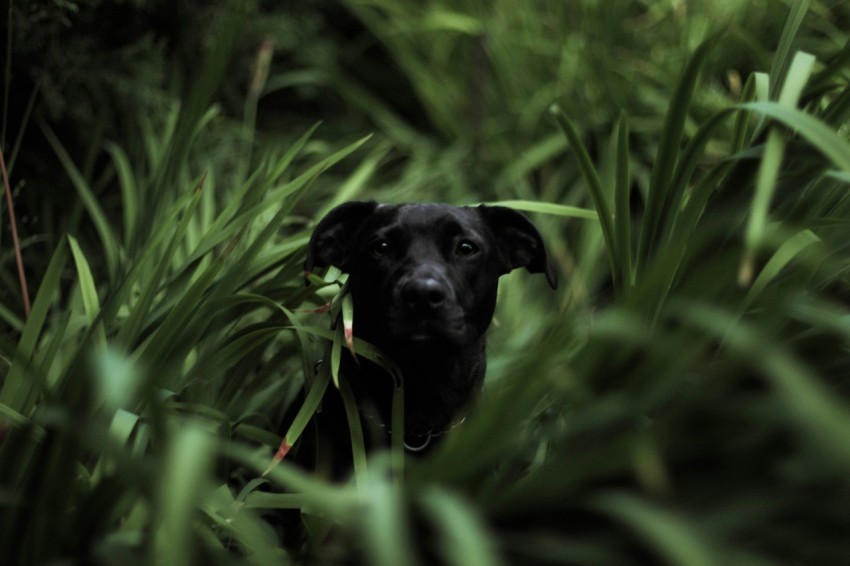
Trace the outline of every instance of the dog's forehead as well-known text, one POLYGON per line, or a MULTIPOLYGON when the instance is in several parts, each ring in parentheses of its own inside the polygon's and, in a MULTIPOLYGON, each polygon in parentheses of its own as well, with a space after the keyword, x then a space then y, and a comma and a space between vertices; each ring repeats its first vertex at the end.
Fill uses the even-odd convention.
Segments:
POLYGON ((449 229, 481 232, 484 228, 480 217, 474 209, 444 204, 427 204, 411 203, 413 204, 381 205, 375 212, 369 223, 371 230, 391 229, 397 227, 403 227, 416 233, 426 234, 449 229))

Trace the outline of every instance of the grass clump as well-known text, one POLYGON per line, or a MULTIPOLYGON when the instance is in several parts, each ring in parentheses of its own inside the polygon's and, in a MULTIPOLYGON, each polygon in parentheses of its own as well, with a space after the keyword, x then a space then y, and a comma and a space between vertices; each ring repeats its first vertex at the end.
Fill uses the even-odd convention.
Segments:
MULTIPOLYGON (((589 126, 575 109, 552 96, 534 110, 556 138, 544 159, 511 169, 524 180, 514 193, 505 185, 484 198, 458 183, 453 190, 469 203, 493 196, 536 215, 568 284, 553 298, 520 272, 503 278, 485 393, 473 414, 427 459, 398 463, 399 452, 366 458, 354 434, 355 468, 351 481, 334 483, 278 457, 303 434, 322 388, 346 384, 332 360, 346 342, 342 327, 328 331, 328 317, 304 312, 332 302, 334 315, 345 310, 336 271, 305 288, 301 270, 312 221, 329 208, 380 184, 394 134, 330 143, 313 126, 281 146, 254 136, 257 98, 250 99, 240 129, 251 134, 223 148, 210 147, 225 122, 211 102, 228 51, 227 42, 211 54, 183 105, 143 124, 135 146, 106 143, 102 154, 107 172, 98 182, 78 166, 46 123, 41 127, 84 212, 54 244, 38 278, 30 314, 22 318, 19 300, 4 303, 0 315, 10 329, 0 341, 0 555, 5 563, 326 563, 360 561, 376 564, 627 563, 664 562, 678 564, 841 563, 850 552, 846 539, 850 456, 848 278, 850 59, 846 42, 817 58, 793 47, 822 37, 807 30, 808 2, 793 3, 772 60, 744 80, 736 100, 713 100, 707 113, 701 94, 707 63, 729 50, 724 36, 709 36, 693 53, 665 101, 665 119, 653 130, 630 111, 589 126), (102 184, 111 184, 118 205, 100 198, 102 184)), ((480 35, 487 16, 445 13, 422 22, 480 35)), ((365 18, 410 16, 363 1, 350 8, 365 18)), ((367 344, 354 342, 358 354, 378 356, 367 344)), ((415 142, 406 175, 432 158, 416 163, 415 142)), ((413 56, 397 44, 392 51, 401 58, 413 56)), ((434 122, 453 129, 451 115, 434 122)), ((437 94, 420 85, 425 100, 437 94)))

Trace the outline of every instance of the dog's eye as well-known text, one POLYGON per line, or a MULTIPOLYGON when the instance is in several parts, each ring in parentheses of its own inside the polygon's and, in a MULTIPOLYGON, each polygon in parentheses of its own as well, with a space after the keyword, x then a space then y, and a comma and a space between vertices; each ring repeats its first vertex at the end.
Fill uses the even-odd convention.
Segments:
POLYGON ((467 240, 462 240, 458 245, 456 249, 456 254, 458 255, 467 257, 473 255, 478 252, 478 247, 473 243, 467 240))
POLYGON ((371 253, 374 257, 382 257, 388 254, 390 250, 390 244, 385 240, 379 240, 372 244, 370 249, 371 253))

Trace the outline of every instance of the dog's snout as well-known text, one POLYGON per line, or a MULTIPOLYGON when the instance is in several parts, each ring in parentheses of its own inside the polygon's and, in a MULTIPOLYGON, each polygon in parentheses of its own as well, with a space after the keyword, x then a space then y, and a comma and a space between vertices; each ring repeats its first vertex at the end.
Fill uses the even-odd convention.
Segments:
POLYGON ((436 309, 443 305, 446 299, 447 295, 444 285, 436 279, 432 277, 412 279, 403 284, 401 288, 401 298, 409 307, 421 309, 436 309))

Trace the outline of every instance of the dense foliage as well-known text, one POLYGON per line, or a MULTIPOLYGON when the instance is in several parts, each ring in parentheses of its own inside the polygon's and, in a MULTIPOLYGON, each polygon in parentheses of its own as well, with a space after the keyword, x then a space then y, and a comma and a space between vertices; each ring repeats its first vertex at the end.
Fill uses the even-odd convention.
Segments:
POLYGON ((187 2, 179 13, 207 24, 168 42, 153 15, 164 3, 51 1, 9 5, 2 150, 19 224, 22 267, 34 299, 26 308, 4 203, 0 353, 0 555, 2 563, 243 563, 497 564, 508 563, 839 564, 850 559, 850 397, 850 9, 842 2, 777 1, 681 3, 350 0, 292 7, 216 2, 195 13, 187 2), (533 214, 567 283, 554 294, 524 272, 504 276, 491 339, 486 389, 472 416, 424 460, 383 453, 366 458, 354 434, 355 471, 349 481, 334 482, 279 458, 282 442, 296 444, 318 400, 306 393, 328 381, 334 362, 315 375, 316 359, 334 360, 341 338, 319 306, 343 304, 333 270, 303 285, 304 249, 314 221, 335 204, 354 198, 502 202, 533 214), (141 54, 142 67, 113 76, 85 54, 110 46, 96 29, 78 36, 63 53, 50 29, 82 30, 112 9, 135 20, 117 55, 141 54), (71 57, 94 74, 61 77, 71 57), (148 85, 124 97, 117 83, 148 85), (250 69, 244 67, 247 44, 257 53, 250 69), (72 81, 80 90, 58 88, 55 81, 72 81))

